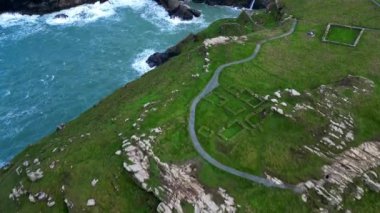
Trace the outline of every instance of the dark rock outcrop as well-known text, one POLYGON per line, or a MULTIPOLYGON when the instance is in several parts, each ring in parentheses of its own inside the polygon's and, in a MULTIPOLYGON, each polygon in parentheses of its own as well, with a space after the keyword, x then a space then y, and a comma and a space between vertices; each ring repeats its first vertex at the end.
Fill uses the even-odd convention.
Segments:
POLYGON ((62 19, 68 18, 68 15, 61 13, 56 15, 55 14, 54 19, 61 18, 61 19, 64 18, 62 19))
POLYGON ((18 12, 24 14, 44 14, 53 12, 69 8, 88 3, 94 3, 98 1, 103 2, 107 0, 0 0, 0 13, 7 12, 18 12))
POLYGON ((161 53, 157 52, 152 55, 147 59, 146 63, 151 67, 159 66, 167 61, 172 57, 176 56, 180 54, 180 48, 177 47, 177 45, 166 50, 165 52, 161 53))
MULTIPOLYGON (((244 7, 248 8, 250 5, 252 0, 193 0, 193 2, 198 3, 205 3, 211 5, 222 5, 240 7, 244 7)), ((256 0, 254 7, 254 9, 257 9, 268 8, 268 5, 272 3, 274 1, 272 0, 256 0)))
POLYGON ((202 14, 200 12, 196 10, 191 8, 186 4, 182 1, 176 0, 155 0, 158 4, 164 7, 168 12, 171 17, 178 17, 184 20, 190 20, 194 17, 198 17, 202 14))
POLYGON ((182 47, 188 42, 198 41, 197 40, 197 36, 193 34, 190 34, 190 35, 176 45, 167 49, 166 51, 161 53, 157 52, 152 55, 147 59, 146 63, 151 67, 159 66, 167 61, 171 58, 176 56, 180 54, 181 52, 182 47))

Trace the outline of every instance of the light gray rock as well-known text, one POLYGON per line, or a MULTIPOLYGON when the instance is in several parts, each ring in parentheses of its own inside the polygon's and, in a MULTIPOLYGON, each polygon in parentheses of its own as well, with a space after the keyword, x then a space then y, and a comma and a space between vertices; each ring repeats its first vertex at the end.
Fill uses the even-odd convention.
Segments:
POLYGON ((30 181, 34 182, 38 180, 43 178, 43 173, 41 169, 37 169, 36 171, 32 172, 28 172, 27 175, 30 181))
POLYGON ((96 204, 95 199, 91 198, 93 199, 90 199, 88 200, 86 205, 90 207, 97 205, 96 204))
POLYGON ((99 180, 98 179, 94 179, 91 181, 91 185, 94 187, 95 187, 99 180))

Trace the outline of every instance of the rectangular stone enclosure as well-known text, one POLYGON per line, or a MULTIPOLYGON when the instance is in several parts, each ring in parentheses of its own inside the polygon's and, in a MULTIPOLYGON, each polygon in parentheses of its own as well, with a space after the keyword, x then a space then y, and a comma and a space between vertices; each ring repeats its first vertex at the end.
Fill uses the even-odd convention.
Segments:
POLYGON ((348 46, 352 47, 356 47, 358 44, 361 37, 364 32, 364 28, 352 26, 344 25, 329 23, 327 26, 326 30, 323 37, 322 36, 322 41, 335 44, 348 46))

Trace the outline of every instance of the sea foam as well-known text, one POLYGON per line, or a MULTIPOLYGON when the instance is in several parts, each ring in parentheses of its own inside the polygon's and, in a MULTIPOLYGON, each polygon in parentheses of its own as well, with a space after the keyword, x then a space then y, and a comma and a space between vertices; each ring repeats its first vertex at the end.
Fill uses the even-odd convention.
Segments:
POLYGON ((141 74, 143 74, 153 69, 155 68, 153 67, 154 68, 149 67, 149 66, 146 62, 146 61, 149 57, 151 55, 156 52, 152 49, 147 49, 137 55, 134 60, 132 64, 132 68, 134 69, 141 74))
POLYGON ((109 2, 102 3, 98 2, 92 4, 87 4, 64 10, 50 14, 45 15, 46 17, 46 23, 50 25, 61 25, 76 24, 74 23, 81 24, 90 23, 95 21, 101 18, 109 17, 115 14, 114 6, 109 2), (68 16, 65 18, 56 18, 55 16, 59 14, 64 14, 68 16))
POLYGON ((0 27, 5 28, 11 27, 19 25, 27 25, 34 24, 36 23, 39 16, 37 15, 22 15, 18 13, 3 13, 1 14, 0 15, 0 27))
POLYGON ((43 23, 50 25, 68 25, 77 24, 81 25, 93 22, 99 19, 109 17, 115 15, 117 12, 117 8, 129 8, 141 14, 141 17, 160 28, 161 31, 171 31, 178 27, 189 24, 196 24, 203 27, 207 25, 202 16, 188 21, 184 21, 178 18, 171 18, 162 6, 158 5, 156 2, 149 0, 111 0, 103 3, 97 2, 93 4, 86 4, 40 16, 38 15, 22 15, 18 13, 4 13, 0 15, 0 25, 2 28, 6 28, 18 25, 33 24, 35 25, 43 23), (54 18, 59 14, 64 14, 68 16, 65 18, 54 18))

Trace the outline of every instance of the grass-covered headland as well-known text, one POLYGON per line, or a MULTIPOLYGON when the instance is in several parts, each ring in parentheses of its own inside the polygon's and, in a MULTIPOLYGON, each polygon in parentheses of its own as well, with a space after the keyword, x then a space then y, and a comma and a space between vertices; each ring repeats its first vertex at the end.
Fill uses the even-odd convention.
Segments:
MULTIPOLYGON (((170 194, 157 189, 177 185, 169 183, 168 178, 183 183, 189 183, 180 178, 185 177, 212 197, 215 203, 221 207, 224 198, 219 192, 221 187, 233 198, 238 212, 309 212, 322 208, 330 211, 375 212, 380 208, 379 195, 376 191, 379 160, 378 155, 348 162, 344 159, 354 153, 360 154, 364 149, 347 151, 369 141, 374 142, 379 141, 380 119, 380 30, 380 8, 373 1, 339 0, 282 0, 284 17, 279 20, 278 13, 259 10, 250 17, 244 14, 237 19, 218 20, 202 32, 181 43, 181 54, 136 80, 127 84, 72 121, 66 124, 64 129, 50 135, 26 149, 14 158, 9 167, 0 170, 0 212, 155 212, 160 202, 166 202, 170 194), (198 104, 195 125, 200 143, 209 154, 221 163, 245 172, 290 184, 318 185, 306 189, 300 194, 285 189, 269 188, 224 172, 212 166, 202 159, 194 149, 188 131, 189 108, 192 101, 203 89, 218 66, 250 56, 259 41, 277 36, 289 31, 293 18, 299 20, 295 32, 289 36, 264 44, 254 60, 224 69, 219 79, 220 85, 198 104), (356 47, 332 44, 321 41, 328 23, 366 28, 356 47), (131 156, 132 147, 144 153, 140 165, 147 166, 149 177, 142 185, 135 172, 131 156), (343 187, 331 181, 357 163, 361 164, 362 171, 356 171, 351 182, 343 187), (191 164, 191 171, 183 171, 178 178, 173 178, 171 171, 185 168, 191 164), (339 164, 344 161, 346 166, 336 170, 323 166, 339 164), (204 40, 219 38, 214 45, 205 45, 204 40), (342 193, 329 193, 339 187, 343 189, 342 193)), ((356 38, 357 32, 336 27, 329 35, 330 39, 350 43, 356 38)), ((180 204, 185 212, 194 212, 193 202, 182 200, 180 204)))

